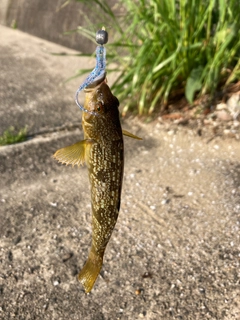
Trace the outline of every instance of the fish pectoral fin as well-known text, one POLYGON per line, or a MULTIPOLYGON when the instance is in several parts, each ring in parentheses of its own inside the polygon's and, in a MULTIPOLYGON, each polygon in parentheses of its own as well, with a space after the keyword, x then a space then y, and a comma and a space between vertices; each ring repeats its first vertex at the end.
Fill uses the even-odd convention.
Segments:
POLYGON ((73 165, 71 166, 77 165, 79 166, 84 164, 84 162, 88 162, 90 148, 93 144, 93 140, 83 140, 74 144, 60 149, 56 151, 53 157, 60 162, 67 165, 73 165))
POLYGON ((127 136, 131 138, 139 140, 143 140, 143 139, 125 130, 122 130, 123 135, 127 136))

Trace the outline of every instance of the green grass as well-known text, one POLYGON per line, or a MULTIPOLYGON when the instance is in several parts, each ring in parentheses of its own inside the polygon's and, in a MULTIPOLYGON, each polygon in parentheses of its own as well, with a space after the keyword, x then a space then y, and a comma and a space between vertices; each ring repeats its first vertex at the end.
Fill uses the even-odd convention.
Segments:
MULTIPOLYGON (((124 14, 116 16, 104 0, 76 0, 90 5, 102 18, 102 23, 109 33, 109 44, 107 44, 107 51, 108 67, 112 62, 117 63, 117 68, 106 70, 116 72, 118 76, 112 88, 114 93, 125 104, 124 113, 132 106, 140 114, 151 114, 154 110, 161 111, 168 103, 170 99, 182 93, 191 105, 195 98, 207 94, 212 98, 217 90, 225 88, 229 84, 238 80, 240 75, 240 2, 236 0, 154 0, 123 0, 119 1, 124 14)), ((80 27, 78 31, 84 34, 95 42, 95 32, 99 26, 95 26, 95 31, 80 27)), ((90 25, 90 21, 86 18, 86 23, 90 25)))
POLYGON ((27 138, 27 129, 26 127, 21 129, 17 132, 18 131, 15 131, 14 127, 10 126, 9 129, 5 130, 1 136, 0 137, 0 146, 2 146, 17 143, 25 141, 27 138))

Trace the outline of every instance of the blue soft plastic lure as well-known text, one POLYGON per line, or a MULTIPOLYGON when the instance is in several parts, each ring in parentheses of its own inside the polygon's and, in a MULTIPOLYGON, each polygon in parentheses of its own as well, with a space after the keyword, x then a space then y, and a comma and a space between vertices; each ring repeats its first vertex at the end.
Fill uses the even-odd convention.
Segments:
POLYGON ((108 39, 108 35, 103 26, 102 30, 99 30, 96 34, 96 42, 101 45, 96 47, 96 65, 95 67, 85 80, 81 86, 80 84, 80 86, 76 92, 75 99, 76 104, 77 104, 81 111, 89 113, 94 115, 98 115, 98 114, 92 111, 90 111, 86 109, 79 103, 78 98, 78 94, 91 84, 103 78, 104 78, 106 71, 106 50, 103 44, 107 43, 108 39))

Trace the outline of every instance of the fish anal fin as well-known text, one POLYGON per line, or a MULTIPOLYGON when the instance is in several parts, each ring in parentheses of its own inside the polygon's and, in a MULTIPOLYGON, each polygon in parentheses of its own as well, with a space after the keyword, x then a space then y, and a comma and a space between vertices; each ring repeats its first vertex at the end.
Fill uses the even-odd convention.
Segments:
POLYGON ((143 140, 143 139, 131 133, 126 130, 122 130, 123 135, 127 136, 131 138, 139 140, 143 140))
POLYGON ((94 141, 90 140, 83 140, 71 145, 57 150, 53 156, 55 159, 64 164, 69 165, 75 166, 76 164, 79 168, 79 166, 84 164, 84 162, 88 163, 89 154, 90 148, 94 141))

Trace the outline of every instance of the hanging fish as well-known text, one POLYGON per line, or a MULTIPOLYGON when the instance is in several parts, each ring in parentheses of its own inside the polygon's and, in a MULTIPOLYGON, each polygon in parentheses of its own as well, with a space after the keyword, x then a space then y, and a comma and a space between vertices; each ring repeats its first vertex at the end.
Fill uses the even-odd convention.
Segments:
POLYGON ((60 149, 54 154, 54 158, 60 162, 69 165, 81 165, 85 162, 87 164, 91 191, 92 225, 92 243, 88 258, 78 277, 84 288, 86 293, 90 292, 102 268, 104 253, 118 218, 120 206, 122 184, 124 163, 124 155, 123 134, 133 138, 141 140, 142 139, 122 129, 120 124, 118 107, 119 103, 118 99, 114 96, 106 83, 106 76, 105 67, 100 71, 98 68, 98 62, 103 58, 98 56, 97 50, 96 67, 90 75, 95 73, 90 82, 86 79, 80 90, 84 90, 86 94, 85 98, 85 102, 83 107, 77 102, 83 112, 82 117, 82 123, 84 134, 84 140, 78 142, 70 146, 60 149))

